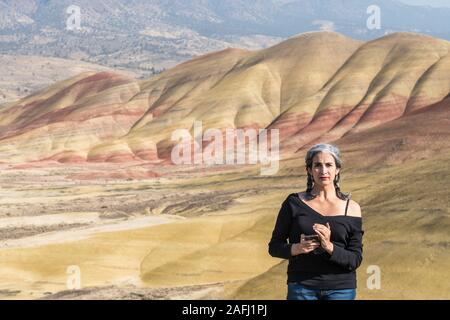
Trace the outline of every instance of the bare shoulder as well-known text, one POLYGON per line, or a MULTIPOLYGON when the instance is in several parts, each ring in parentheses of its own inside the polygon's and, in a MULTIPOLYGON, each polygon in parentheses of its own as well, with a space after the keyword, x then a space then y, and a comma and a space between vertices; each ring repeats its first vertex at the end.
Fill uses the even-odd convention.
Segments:
POLYGON ((352 200, 350 200, 349 203, 348 211, 347 212, 348 216, 361 217, 361 210, 360 206, 356 201, 352 200))

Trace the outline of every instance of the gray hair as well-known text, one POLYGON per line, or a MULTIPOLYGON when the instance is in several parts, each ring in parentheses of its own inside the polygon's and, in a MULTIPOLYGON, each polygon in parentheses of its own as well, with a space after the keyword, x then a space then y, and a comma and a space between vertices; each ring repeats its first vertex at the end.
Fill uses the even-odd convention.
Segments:
MULTIPOLYGON (((343 162, 341 158, 341 154, 339 148, 334 145, 322 143, 319 143, 310 148, 307 152, 305 158, 305 162, 306 168, 312 169, 312 163, 314 156, 318 153, 322 152, 326 152, 332 155, 335 161, 337 168, 341 168, 343 162)), ((335 187, 337 197, 343 200, 351 199, 351 193, 345 193, 341 192, 340 187, 340 170, 336 176, 333 182, 335 187)), ((313 188, 314 180, 313 176, 307 173, 308 176, 306 194, 309 199, 313 199, 317 196, 311 193, 313 188)))

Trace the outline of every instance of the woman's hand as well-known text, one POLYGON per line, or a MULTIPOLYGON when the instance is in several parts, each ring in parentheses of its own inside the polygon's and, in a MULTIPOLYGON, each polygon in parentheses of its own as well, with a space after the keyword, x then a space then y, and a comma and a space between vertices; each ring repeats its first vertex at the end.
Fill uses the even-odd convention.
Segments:
MULTIPOLYGON (((320 245, 321 244, 316 241, 312 240, 304 240, 299 243, 294 243, 291 248, 291 253, 293 256, 301 254, 305 254, 310 252, 314 250, 320 246, 320 245)), ((303 234, 302 233, 301 239, 303 238, 303 234)))
POLYGON ((331 235, 331 229, 329 223, 327 222, 326 226, 321 224, 315 224, 313 225, 313 229, 319 237, 321 247, 328 253, 331 255, 333 251, 334 247, 333 244, 330 239, 331 235))

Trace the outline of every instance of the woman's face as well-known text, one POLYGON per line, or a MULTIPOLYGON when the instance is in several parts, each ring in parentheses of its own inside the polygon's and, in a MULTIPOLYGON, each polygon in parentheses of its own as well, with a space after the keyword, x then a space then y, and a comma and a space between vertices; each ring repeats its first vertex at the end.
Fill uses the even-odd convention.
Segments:
POLYGON ((324 186, 331 184, 332 186, 336 175, 339 173, 339 169, 336 166, 334 157, 330 153, 324 152, 319 152, 314 156, 312 164, 312 168, 307 168, 308 172, 312 175, 314 179, 314 183, 324 186))

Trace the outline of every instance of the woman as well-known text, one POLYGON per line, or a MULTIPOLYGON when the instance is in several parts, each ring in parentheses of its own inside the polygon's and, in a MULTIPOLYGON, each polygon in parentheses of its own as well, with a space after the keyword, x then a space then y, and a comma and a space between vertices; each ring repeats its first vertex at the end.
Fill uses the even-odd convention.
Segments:
POLYGON ((356 270, 362 262, 362 235, 363 237, 361 210, 359 204, 350 199, 350 194, 344 193, 340 191, 339 181, 342 162, 339 149, 335 146, 328 144, 316 144, 307 153, 305 159, 308 176, 306 192, 291 193, 283 203, 279 212, 269 245, 269 254, 274 257, 289 259, 287 280, 288 286, 287 300, 331 300, 340 299, 353 300, 356 296, 356 270))

